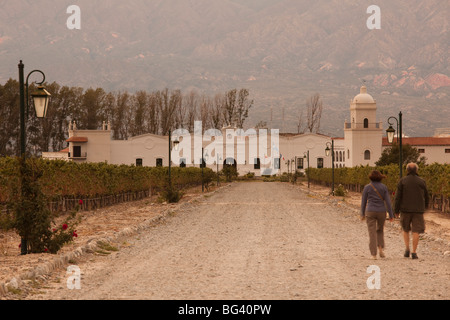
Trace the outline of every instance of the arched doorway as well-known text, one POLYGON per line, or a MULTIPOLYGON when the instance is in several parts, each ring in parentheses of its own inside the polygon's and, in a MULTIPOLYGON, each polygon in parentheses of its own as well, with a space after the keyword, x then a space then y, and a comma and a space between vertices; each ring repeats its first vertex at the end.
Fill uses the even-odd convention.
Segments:
POLYGON ((234 158, 229 157, 225 159, 223 163, 224 167, 227 166, 234 167, 235 169, 237 168, 237 164, 234 158))
POLYGON ((229 182, 231 181, 238 176, 237 169, 237 163, 234 158, 228 157, 230 158, 226 158, 223 163, 223 167, 222 171, 225 176, 227 181, 229 182))

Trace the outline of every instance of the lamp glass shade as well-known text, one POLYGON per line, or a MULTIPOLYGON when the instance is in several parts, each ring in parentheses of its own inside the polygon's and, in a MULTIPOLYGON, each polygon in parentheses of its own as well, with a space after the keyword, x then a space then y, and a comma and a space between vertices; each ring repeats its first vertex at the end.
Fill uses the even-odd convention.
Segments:
POLYGON ((173 142, 174 150, 177 151, 178 151, 179 147, 179 143, 180 143, 177 137, 173 142))
POLYGON ((34 104, 37 118, 42 118, 46 117, 48 108, 49 99, 51 95, 44 87, 40 86, 39 86, 36 91, 31 94, 34 104))
POLYGON ((391 128, 393 127, 391 126, 386 130, 388 142, 391 144, 392 144, 394 139, 395 129, 391 128))
POLYGON ((330 155, 330 148, 327 146, 325 150, 325 153, 327 157, 330 155))

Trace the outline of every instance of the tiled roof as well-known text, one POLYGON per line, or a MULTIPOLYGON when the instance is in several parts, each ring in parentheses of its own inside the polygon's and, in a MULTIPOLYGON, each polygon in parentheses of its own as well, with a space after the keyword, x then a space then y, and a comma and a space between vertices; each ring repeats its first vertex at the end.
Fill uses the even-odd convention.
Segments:
MULTIPOLYGON (((450 146, 450 137, 407 137, 409 138, 404 137, 403 139, 402 137, 402 144, 408 144, 412 146, 450 146)), ((386 137, 383 137, 382 144, 383 146, 387 146, 391 145, 388 142, 386 137)), ((397 142, 396 138, 394 138, 394 142, 397 142)))
POLYGON ((86 137, 74 137, 76 136, 72 137, 65 141, 70 142, 88 142, 88 138, 86 137))

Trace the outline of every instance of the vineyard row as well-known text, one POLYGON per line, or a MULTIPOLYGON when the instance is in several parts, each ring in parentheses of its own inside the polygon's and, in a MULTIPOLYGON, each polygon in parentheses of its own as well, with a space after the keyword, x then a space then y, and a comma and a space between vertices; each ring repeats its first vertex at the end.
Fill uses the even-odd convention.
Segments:
MULTIPOLYGON (((27 165, 32 167, 41 190, 48 200, 51 211, 69 211, 78 205, 87 210, 106 206, 122 202, 141 199, 162 189, 168 184, 168 167, 141 167, 122 165, 114 165, 103 163, 84 163, 80 164, 59 160, 48 160, 33 158, 27 160, 27 165)), ((20 166, 18 158, 0 158, 0 210, 5 211, 16 201, 18 201, 20 194, 20 166)), ((171 171, 171 184, 179 189, 200 185, 202 181, 202 172, 200 168, 185 168, 173 167, 171 171)), ((203 172, 203 181, 208 184, 216 174, 206 167, 203 172)))
MULTIPOLYGON (((387 177, 382 182, 389 188, 393 198, 399 179, 399 167, 396 165, 388 165, 390 166, 376 167, 362 166, 350 168, 335 168, 334 177, 335 186, 341 185, 348 190, 358 192, 362 192, 364 186, 370 182, 368 177, 371 171, 377 169, 387 177)), ((450 212, 450 164, 439 164, 435 163, 430 165, 421 165, 419 168, 419 176, 426 181, 431 200, 430 204, 435 208, 444 212, 450 212)), ((319 184, 331 185, 332 181, 332 169, 328 168, 318 169, 314 168, 310 168, 308 172, 310 180, 319 184)), ((403 170, 403 176, 406 176, 406 172, 403 170)))

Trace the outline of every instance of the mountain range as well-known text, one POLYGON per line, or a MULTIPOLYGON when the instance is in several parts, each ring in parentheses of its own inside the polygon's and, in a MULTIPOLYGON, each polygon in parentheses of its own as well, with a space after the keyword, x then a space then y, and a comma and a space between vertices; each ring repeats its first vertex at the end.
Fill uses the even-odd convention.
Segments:
POLYGON ((349 102, 358 92, 363 82, 377 102, 379 120, 387 125, 386 119, 403 111, 404 133, 411 136, 430 136, 436 128, 450 127, 450 79, 449 30, 450 2, 446 0, 360 0, 133 0, 125 1, 111 0, 87 1, 16 0, 12 1, 0 0, 0 84, 18 76, 17 65, 22 58, 27 72, 37 68, 44 71, 49 82, 55 81, 62 85, 82 87, 101 87, 108 91, 126 91, 170 89, 195 90, 211 95, 235 88, 248 88, 255 103, 250 113, 248 126, 264 121, 283 132, 296 132, 299 112, 305 113, 306 99, 318 92, 323 102, 321 132, 335 136, 343 136, 344 120, 349 117, 349 102), (366 11, 374 3, 380 8, 381 29, 369 30, 365 22, 372 16, 366 11), (72 3, 80 7, 81 29, 68 29, 67 20, 72 16, 66 10, 72 3))

